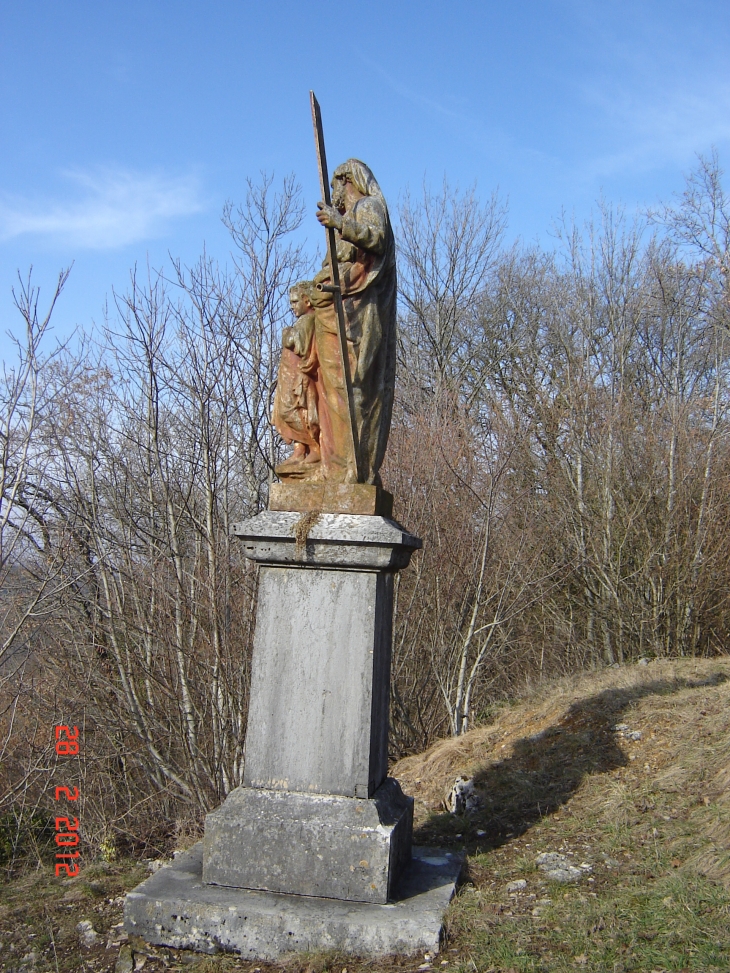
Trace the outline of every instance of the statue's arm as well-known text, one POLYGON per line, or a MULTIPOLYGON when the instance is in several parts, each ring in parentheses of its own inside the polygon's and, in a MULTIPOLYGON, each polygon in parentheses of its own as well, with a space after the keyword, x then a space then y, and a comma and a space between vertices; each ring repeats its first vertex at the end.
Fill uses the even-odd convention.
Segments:
POLYGON ((386 237, 385 215, 376 200, 368 198, 361 201, 355 208, 352 213, 344 215, 342 219, 341 235, 343 240, 350 242, 360 249, 380 255, 384 253, 386 237))

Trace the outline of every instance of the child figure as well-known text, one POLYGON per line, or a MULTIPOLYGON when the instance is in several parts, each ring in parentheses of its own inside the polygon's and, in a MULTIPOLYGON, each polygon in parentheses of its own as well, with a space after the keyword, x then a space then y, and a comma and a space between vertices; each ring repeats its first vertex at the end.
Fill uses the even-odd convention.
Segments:
MULTIPOLYGON (((294 324, 283 329, 281 355, 276 389, 272 413, 272 423, 287 444, 295 443, 293 454, 277 467, 277 471, 287 476, 297 476, 300 466, 320 462, 319 425, 315 384, 317 360, 314 338, 314 313, 310 297, 312 282, 303 281, 290 288, 290 304, 296 319, 294 324)), ((299 475, 308 475, 304 468, 299 475)))

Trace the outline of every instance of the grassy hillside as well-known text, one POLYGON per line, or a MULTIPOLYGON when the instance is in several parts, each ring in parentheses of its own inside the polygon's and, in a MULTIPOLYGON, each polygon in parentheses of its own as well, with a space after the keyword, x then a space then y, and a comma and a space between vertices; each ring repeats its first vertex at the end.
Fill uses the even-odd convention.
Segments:
POLYGON ((465 844, 469 854, 466 882, 450 911, 445 959, 458 957, 463 969, 496 970, 729 970, 730 961, 730 664, 724 661, 679 661, 616 669, 553 684, 532 697, 501 711, 490 725, 401 762, 395 770, 405 788, 417 798, 420 840, 465 844), (435 812, 457 773, 475 778, 483 804, 476 814, 460 818, 435 812), (555 885, 535 865, 541 852, 560 852, 576 865, 592 866, 576 884, 555 885), (509 894, 507 884, 524 879, 526 888, 509 894))
MULTIPOLYGON (((490 724, 399 763, 392 771, 416 800, 416 841, 464 848, 468 855, 463 884, 447 915, 447 935, 440 955, 363 963, 339 956, 299 958, 286 968, 294 972, 439 969, 457 971, 705 971, 730 969, 730 661, 683 660, 612 669, 551 684, 515 704, 494 711, 490 724), (457 816, 445 812, 443 802, 457 775, 475 779, 478 805, 473 812, 457 816), (576 880, 566 884, 553 881, 535 862, 545 851, 558 853, 578 871, 576 880)), ((78 879, 63 883, 42 870, 7 884, 0 894, 0 970, 132 970, 262 970, 268 965, 244 963, 230 957, 204 958, 172 950, 155 950, 125 941, 120 931, 122 893, 146 874, 140 865, 121 863, 89 865, 78 879), (76 926, 82 919, 91 922, 99 937, 95 946, 80 946, 76 926)))

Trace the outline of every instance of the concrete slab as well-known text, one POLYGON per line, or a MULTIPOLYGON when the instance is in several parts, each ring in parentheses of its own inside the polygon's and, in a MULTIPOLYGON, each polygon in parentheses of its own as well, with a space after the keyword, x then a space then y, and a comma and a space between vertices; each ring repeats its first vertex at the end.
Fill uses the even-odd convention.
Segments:
POLYGON ((226 888, 202 884, 202 841, 164 867, 127 895, 124 909, 125 929, 129 935, 139 935, 152 944, 196 950, 203 953, 232 952, 248 959, 277 960, 292 953, 334 950, 365 957, 412 953, 425 950, 438 952, 444 911, 453 895, 463 861, 461 856, 436 849, 414 848, 412 861, 396 889, 392 902, 384 905, 226 888))

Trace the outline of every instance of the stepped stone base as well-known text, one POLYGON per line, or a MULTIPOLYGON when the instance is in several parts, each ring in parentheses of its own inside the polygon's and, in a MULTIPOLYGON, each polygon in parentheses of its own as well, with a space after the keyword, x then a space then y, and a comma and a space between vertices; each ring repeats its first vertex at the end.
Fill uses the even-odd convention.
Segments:
POLYGON ((413 799, 405 796, 396 780, 389 778, 378 789, 371 800, 243 787, 233 790, 221 807, 206 816, 204 847, 203 880, 209 884, 386 904, 397 877, 411 857, 413 799))
POLYGON ((127 895, 125 905, 125 929, 129 935, 139 935, 152 944, 195 950, 204 953, 233 952, 251 960, 275 961, 293 953, 335 950, 358 956, 378 956, 439 950, 443 915, 452 896, 462 863, 461 856, 434 849, 414 848, 412 859, 395 890, 392 902, 384 905, 218 887, 202 883, 202 841, 187 852, 181 854, 127 895))

